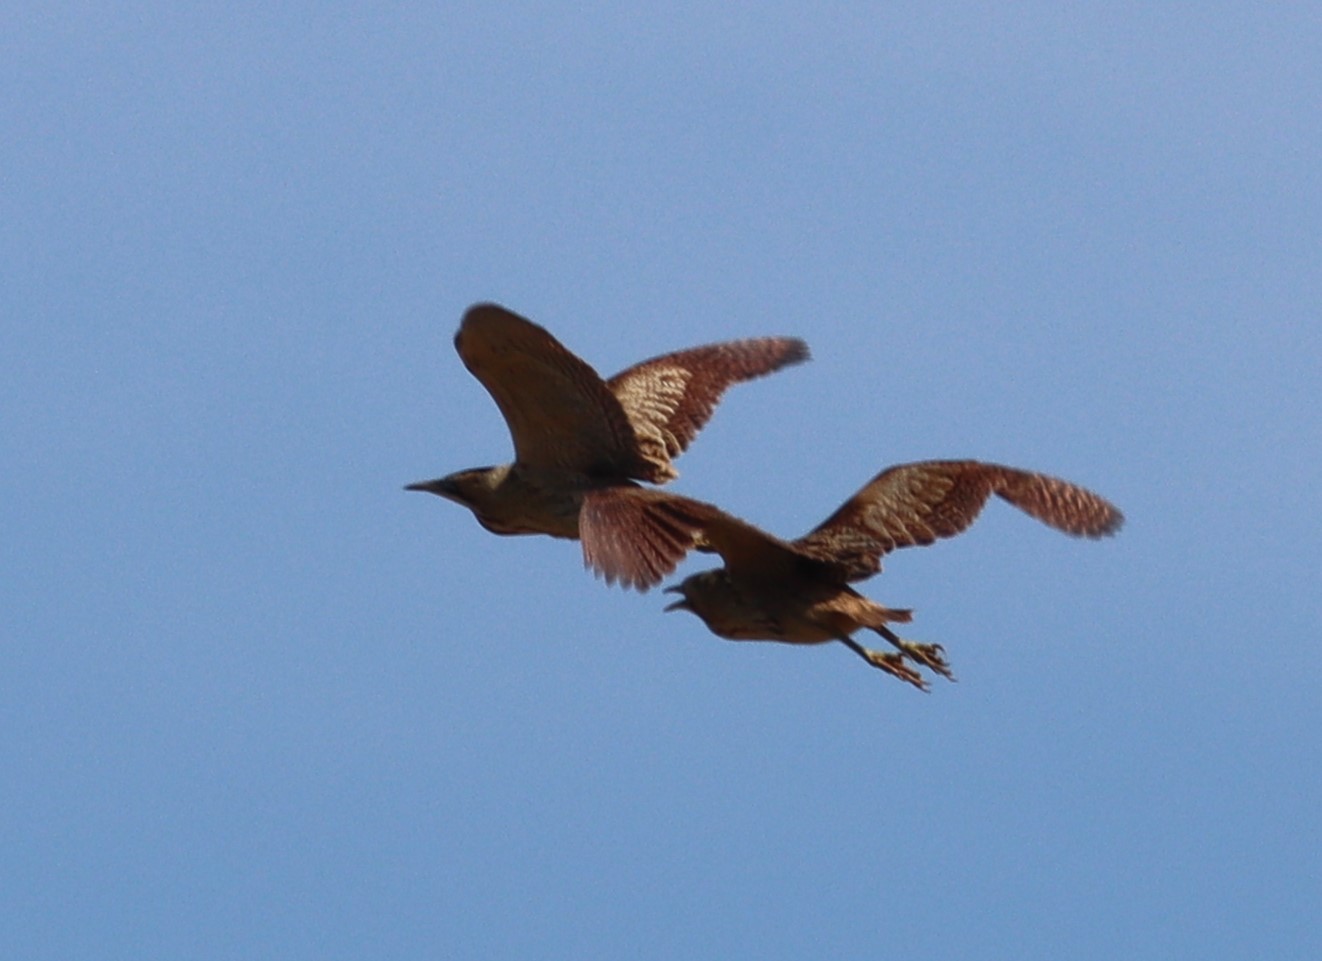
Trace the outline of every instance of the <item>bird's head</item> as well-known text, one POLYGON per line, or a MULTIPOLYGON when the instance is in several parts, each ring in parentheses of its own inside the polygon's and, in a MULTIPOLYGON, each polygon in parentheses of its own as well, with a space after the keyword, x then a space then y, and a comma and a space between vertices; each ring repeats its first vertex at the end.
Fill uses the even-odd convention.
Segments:
POLYGON ((731 592, 728 573, 723 567, 698 573, 687 577, 678 584, 667 587, 662 592, 680 594, 680 599, 666 606, 664 610, 668 612, 679 610, 690 611, 707 622, 710 613, 718 608, 722 601, 730 596, 731 592))
POLYGON ((509 465, 498 467, 481 467, 462 470, 440 478, 406 485, 405 490, 428 492, 476 510, 489 501, 509 470, 509 465))
POLYGON ((756 592, 750 594, 734 581, 727 568, 719 568, 692 575, 677 585, 666 588, 666 592, 680 594, 682 598, 666 607, 665 611, 686 610, 698 616, 710 631, 720 637, 733 640, 764 640, 781 639, 783 632, 775 616, 765 609, 765 599, 759 597, 756 592))

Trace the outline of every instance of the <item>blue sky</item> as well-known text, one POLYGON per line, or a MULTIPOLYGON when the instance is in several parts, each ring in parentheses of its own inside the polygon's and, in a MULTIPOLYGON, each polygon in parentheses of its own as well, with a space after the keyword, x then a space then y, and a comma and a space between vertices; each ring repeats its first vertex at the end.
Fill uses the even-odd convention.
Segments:
POLYGON ((1318 958, 1322 896, 1322 667, 1319 379, 1322 375, 1322 20, 1310 6, 1096 4, 678 5, 662 11, 609 5, 16 4, 0 15, 0 295, 6 375, 0 382, 0 850, 0 938, 15 958, 1171 958, 1318 958), (1064 538, 997 502, 962 538, 892 555, 868 595, 917 612, 909 636, 944 643, 960 681, 922 695, 864 666, 840 645, 807 649, 720 641, 660 597, 610 590, 583 571, 574 543, 488 535, 459 507, 400 490, 404 483, 509 457, 504 425, 449 343, 464 307, 489 298, 538 320, 605 374, 666 350, 729 337, 786 332, 810 341, 814 362, 735 390, 686 456, 676 486, 785 536, 805 532, 884 465, 966 455, 1051 472, 1099 490, 1128 514, 1121 536, 1098 544, 1064 538))

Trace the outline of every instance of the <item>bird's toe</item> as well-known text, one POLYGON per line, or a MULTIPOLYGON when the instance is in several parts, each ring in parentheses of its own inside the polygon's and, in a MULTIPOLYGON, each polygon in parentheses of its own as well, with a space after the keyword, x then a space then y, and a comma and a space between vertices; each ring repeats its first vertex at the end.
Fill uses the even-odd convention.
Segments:
POLYGON ((955 679, 945 656, 944 648, 940 644, 926 643, 905 642, 901 650, 911 658, 949 680, 954 681, 955 679))
POLYGON ((928 684, 919 672, 906 662, 903 655, 896 653, 871 651, 868 658, 871 664, 883 671, 924 691, 928 691, 928 684))

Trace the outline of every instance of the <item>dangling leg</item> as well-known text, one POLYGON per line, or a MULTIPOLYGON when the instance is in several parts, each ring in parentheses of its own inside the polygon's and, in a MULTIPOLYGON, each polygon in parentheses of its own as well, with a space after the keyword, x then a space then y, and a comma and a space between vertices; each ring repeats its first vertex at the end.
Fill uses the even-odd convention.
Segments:
POLYGON ((903 654, 880 652, 864 647, 847 635, 841 635, 837 638, 871 665, 924 691, 929 689, 926 681, 915 669, 905 662, 903 654))
POLYGON ((887 640, 900 651, 917 662, 926 666, 951 681, 955 680, 944 654, 944 649, 941 645, 920 643, 905 640, 899 637, 886 626, 882 624, 870 628, 887 640))

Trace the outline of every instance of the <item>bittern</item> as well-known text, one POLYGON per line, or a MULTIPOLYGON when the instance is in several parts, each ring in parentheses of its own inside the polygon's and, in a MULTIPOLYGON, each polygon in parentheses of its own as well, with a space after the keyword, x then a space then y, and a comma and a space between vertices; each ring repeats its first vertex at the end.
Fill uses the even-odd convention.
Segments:
POLYGON ((671 463, 706 424, 727 387, 808 359, 808 345, 794 337, 765 337, 717 343, 663 355, 636 364, 605 380, 542 327, 497 305, 484 302, 468 309, 454 339, 460 359, 494 399, 509 428, 515 452, 514 463, 462 470, 442 478, 408 485, 406 489, 430 492, 469 508, 483 528, 500 535, 541 534, 583 541, 584 554, 609 558, 597 568, 607 578, 644 591, 672 571, 693 543, 693 532, 669 501, 649 497, 638 481, 663 484, 679 476, 671 463))
POLYGON ((911 610, 885 608, 860 594, 848 585, 880 572, 882 555, 898 548, 927 545, 967 530, 993 493, 1046 524, 1070 535, 1095 538, 1115 533, 1124 521, 1121 512, 1100 496, 1068 482, 1042 474, 968 460, 919 462, 891 467, 881 472, 808 535, 787 542, 710 506, 687 500, 682 506, 685 517, 702 531, 698 547, 719 552, 725 566, 695 574, 667 590, 682 596, 665 610, 688 610, 698 615, 712 632, 723 638, 809 644, 839 640, 870 664, 924 690, 928 685, 916 667, 923 666, 954 680, 940 644, 920 644, 900 638, 886 625, 911 621, 911 610), (860 645, 851 635, 863 628, 885 638, 897 650, 880 652, 860 645))

